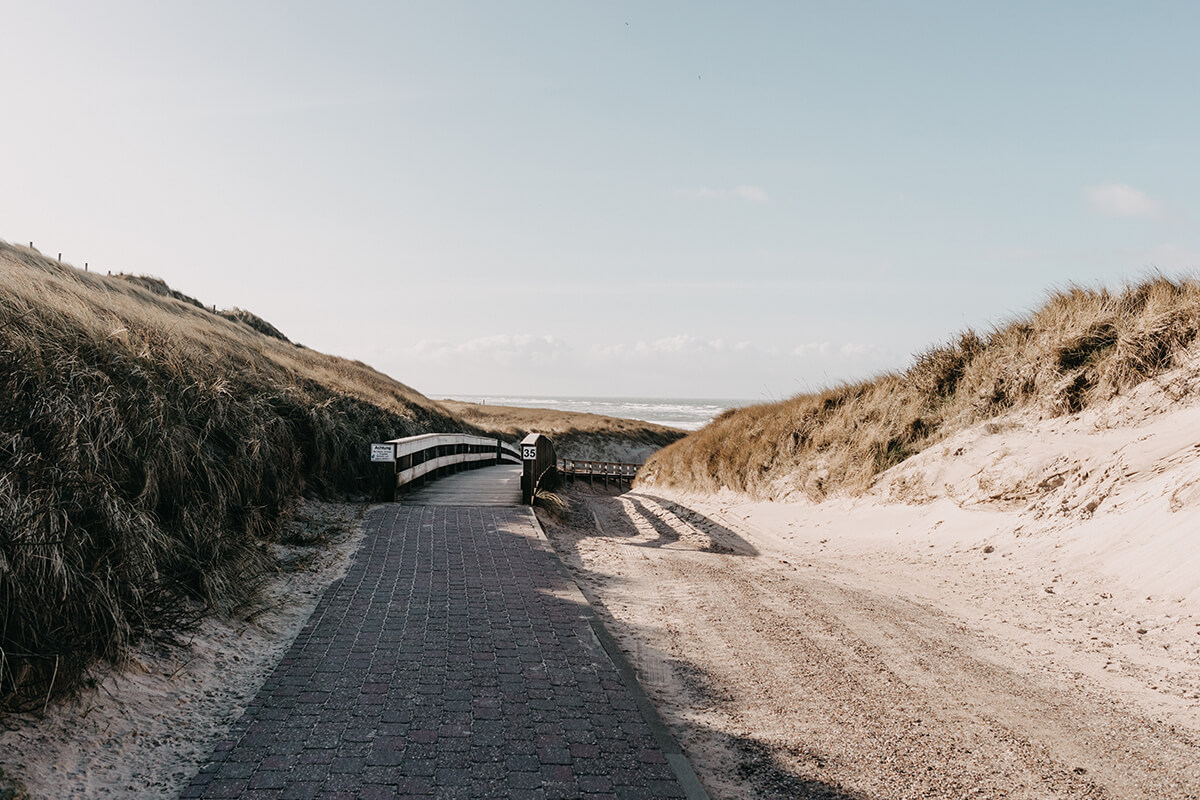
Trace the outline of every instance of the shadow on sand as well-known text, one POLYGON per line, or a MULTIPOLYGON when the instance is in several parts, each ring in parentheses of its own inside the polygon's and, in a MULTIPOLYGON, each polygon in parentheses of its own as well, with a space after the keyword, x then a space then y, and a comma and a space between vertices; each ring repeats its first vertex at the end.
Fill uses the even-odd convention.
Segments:
MULTIPOLYGON (((663 653, 654 645, 661 634, 626 622, 617 622, 600 597, 586 585, 581 586, 598 618, 620 643, 625 656, 636 669, 641 684, 653 696, 673 682, 677 696, 666 702, 660 699, 654 704, 689 752, 693 767, 713 797, 750 797, 778 800, 797 798, 828 800, 874 800, 870 795, 813 777, 810 773, 835 757, 706 724, 684 711, 705 707, 736 715, 735 698, 695 662, 663 653), (732 764, 722 756, 702 761, 702 756, 714 752, 732 755, 732 764), (810 765, 803 772, 796 764, 810 765)), ((640 547, 661 547, 679 541, 681 534, 647 504, 647 500, 666 513, 705 533, 716 546, 705 551, 741 555, 756 555, 758 550, 736 533, 689 507, 651 495, 632 494, 624 500, 653 526, 658 536, 652 542, 636 543, 640 547)), ((565 528, 554 524, 546 526, 555 548, 573 569, 591 575, 582 565, 578 542, 589 537, 629 538, 629 531, 601 531, 594 527, 587 504, 588 496, 617 494, 573 490, 570 495, 576 510, 565 528)), ((624 521, 632 529, 635 521, 625 514, 624 521)), ((615 581, 610 577, 602 581, 611 588, 615 581)))
MULTIPOLYGON (((677 543, 682 537, 681 531, 694 530, 704 536, 709 542, 699 550, 706 552, 742 556, 756 556, 760 551, 738 534, 696 510, 676 502, 649 494, 633 493, 622 493, 634 512, 655 530, 656 538, 647 542, 631 543, 636 546, 655 548, 677 543)), ((626 513, 626 517, 633 526, 634 520, 626 513)), ((582 493, 576 494, 581 497, 587 497, 582 493)))

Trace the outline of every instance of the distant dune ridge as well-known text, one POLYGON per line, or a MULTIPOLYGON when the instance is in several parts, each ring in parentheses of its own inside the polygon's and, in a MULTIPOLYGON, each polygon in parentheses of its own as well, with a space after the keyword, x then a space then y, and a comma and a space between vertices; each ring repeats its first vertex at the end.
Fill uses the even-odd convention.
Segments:
POLYGON ((374 495, 385 475, 365 459, 366 443, 432 431, 489 431, 489 425, 467 423, 438 403, 359 362, 322 354, 295 344, 268 322, 239 308, 219 312, 153 278, 89 273, 0 240, 0 709, 41 708, 50 696, 71 691, 98 660, 120 661, 130 644, 148 636, 169 639, 209 609, 235 609, 253 598, 261 575, 273 565, 267 544, 280 538, 289 509, 298 496, 365 497, 374 495))
POLYGON ((518 439, 535 430, 550 436, 554 442, 557 454, 562 457, 632 463, 640 463, 659 449, 682 438, 686 434, 678 429, 637 420, 618 419, 592 414, 497 405, 488 405, 444 399, 441 404, 467 422, 508 437, 518 439))
POLYGON ((1183 362, 1200 331, 1200 281, 1155 276, 1117 291, 1074 286, 1052 294, 1042 308, 982 335, 970 329, 949 343, 922 352, 908 370, 781 401, 728 411, 700 431, 655 454, 640 476, 641 484, 707 492, 729 489, 761 499, 805 498, 816 501, 838 494, 857 495, 867 490, 881 473, 964 428, 1014 411, 1029 410, 1051 417, 1072 414, 1121 394, 1183 362))

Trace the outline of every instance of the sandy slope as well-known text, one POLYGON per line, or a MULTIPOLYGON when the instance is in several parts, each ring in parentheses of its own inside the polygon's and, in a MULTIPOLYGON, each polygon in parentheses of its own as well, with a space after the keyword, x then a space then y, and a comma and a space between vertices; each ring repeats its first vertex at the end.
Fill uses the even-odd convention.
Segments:
POLYGON ((601 603, 714 796, 837 797, 1200 798, 1200 405, 1179 403, 1164 387, 1150 386, 1077 418, 1014 418, 968 430, 886 474, 869 497, 820 504, 753 503, 734 497, 687 497, 656 490, 612 497, 578 495, 570 527, 547 524, 551 536, 593 598, 601 603))

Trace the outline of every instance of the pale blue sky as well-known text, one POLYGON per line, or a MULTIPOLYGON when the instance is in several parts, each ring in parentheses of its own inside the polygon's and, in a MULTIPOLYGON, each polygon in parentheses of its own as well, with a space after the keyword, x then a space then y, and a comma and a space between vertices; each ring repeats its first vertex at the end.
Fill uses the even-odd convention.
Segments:
POLYGON ((913 354, 969 325, 984 329, 1040 302, 1047 290, 1070 281, 1115 284, 1156 267, 1174 275, 1200 265, 1196 189, 1200 182, 1200 110, 1195 102, 1200 5, 1184 3, 454 3, 4 2, 5 44, 0 50, 0 236, 95 268, 153 274, 211 304, 248 307, 308 346, 367 362, 424 392, 774 398, 908 364, 913 354))

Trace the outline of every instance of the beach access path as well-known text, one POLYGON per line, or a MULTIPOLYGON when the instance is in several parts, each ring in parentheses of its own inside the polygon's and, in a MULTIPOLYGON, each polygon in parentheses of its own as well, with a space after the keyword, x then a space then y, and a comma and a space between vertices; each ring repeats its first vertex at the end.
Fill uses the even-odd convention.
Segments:
POLYGON ((593 616, 586 600, 565 572, 529 508, 432 506, 393 504, 374 508, 366 520, 366 537, 346 577, 329 587, 305 627, 232 731, 180 796, 187 798, 441 797, 448 798, 662 798, 705 797, 688 766, 634 681, 629 668, 593 616))

